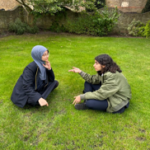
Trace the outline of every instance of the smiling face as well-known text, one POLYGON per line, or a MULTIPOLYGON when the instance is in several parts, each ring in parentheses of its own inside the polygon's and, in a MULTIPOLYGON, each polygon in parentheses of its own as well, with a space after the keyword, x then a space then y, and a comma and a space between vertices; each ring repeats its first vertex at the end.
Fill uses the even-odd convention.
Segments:
POLYGON ((96 71, 102 71, 105 66, 100 64, 99 62, 95 60, 95 61, 94 65, 93 65, 96 71))
POLYGON ((49 52, 47 51, 45 51, 42 56, 42 60, 44 61, 48 61, 49 56, 49 52))

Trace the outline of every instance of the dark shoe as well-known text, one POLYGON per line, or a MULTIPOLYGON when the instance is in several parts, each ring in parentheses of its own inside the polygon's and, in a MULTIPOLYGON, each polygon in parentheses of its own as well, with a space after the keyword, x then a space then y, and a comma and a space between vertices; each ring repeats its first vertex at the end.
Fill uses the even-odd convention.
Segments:
POLYGON ((85 103, 80 103, 75 105, 75 109, 80 110, 84 110, 88 108, 86 107, 85 103))

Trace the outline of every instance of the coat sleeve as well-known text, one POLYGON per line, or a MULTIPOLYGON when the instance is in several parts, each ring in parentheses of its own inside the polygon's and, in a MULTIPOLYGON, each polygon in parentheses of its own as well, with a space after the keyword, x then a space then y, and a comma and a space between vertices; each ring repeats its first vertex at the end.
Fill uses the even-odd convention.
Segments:
POLYGON ((31 69, 27 67, 24 69, 23 76, 23 88, 25 92, 25 93, 28 97, 29 99, 30 97, 31 102, 32 100, 34 104, 35 103, 42 97, 40 93, 36 92, 34 88, 35 84, 35 72, 31 69))
POLYGON ((107 78, 109 79, 104 80, 104 82, 102 86, 97 90, 93 92, 88 92, 82 95, 81 94, 82 99, 91 99, 104 100, 110 97, 116 93, 119 89, 119 87, 115 79, 114 75, 112 75, 107 78))
POLYGON ((48 77, 49 81, 53 82, 55 80, 55 76, 53 71, 51 67, 51 70, 46 69, 46 70, 48 77))
POLYGON ((101 78, 98 74, 94 75, 90 75, 82 71, 83 72, 79 73, 84 80, 90 83, 95 84, 100 84, 101 80, 101 78))

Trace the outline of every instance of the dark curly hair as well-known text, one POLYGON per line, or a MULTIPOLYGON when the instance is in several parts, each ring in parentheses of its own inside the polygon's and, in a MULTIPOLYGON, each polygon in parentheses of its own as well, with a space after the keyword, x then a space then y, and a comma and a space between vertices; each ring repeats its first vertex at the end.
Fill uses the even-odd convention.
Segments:
POLYGON ((98 71, 98 74, 102 75, 101 74, 110 71, 108 72, 115 73, 116 71, 121 72, 122 72, 122 71, 119 66, 115 63, 109 55, 105 54, 102 54, 97 56, 96 55, 95 60, 99 62, 100 64, 105 66, 102 71, 98 71))

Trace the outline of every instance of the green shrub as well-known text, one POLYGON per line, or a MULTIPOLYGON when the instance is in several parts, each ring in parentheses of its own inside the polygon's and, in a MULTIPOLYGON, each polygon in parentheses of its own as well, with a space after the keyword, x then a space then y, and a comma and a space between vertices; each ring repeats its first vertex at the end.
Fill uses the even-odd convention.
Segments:
POLYGON ((128 30, 128 34, 134 36, 144 36, 145 24, 138 20, 136 20, 134 19, 129 25, 127 29, 128 30))
POLYGON ((92 13, 87 13, 85 12, 77 15, 77 17, 71 18, 66 18, 66 22, 63 23, 63 25, 59 25, 59 22, 55 20, 50 28, 51 31, 60 32, 60 31, 81 34, 96 35, 101 36, 109 34, 112 30, 114 26, 118 20, 119 15, 118 14, 118 10, 116 9, 112 9, 110 12, 107 7, 103 7, 105 8, 101 11, 99 11, 92 13))
POLYGON ((145 35, 144 34, 145 30, 145 26, 141 26, 140 28, 139 26, 138 36, 144 37, 145 35))
POLYGON ((9 31, 11 32, 15 32, 17 34, 21 34, 19 35, 23 34, 26 30, 26 24, 22 22, 18 17, 13 24, 12 22, 9 26, 9 31))
POLYGON ((104 7, 105 1, 106 0, 96 0, 95 3, 96 7, 99 9, 104 7))
POLYGON ((150 37, 150 19, 146 24, 144 32, 144 36, 149 37, 150 37))
POLYGON ((38 27, 34 26, 35 27, 31 27, 25 23, 24 23, 18 18, 17 18, 14 23, 11 23, 8 28, 9 28, 9 29, 10 32, 14 32, 19 35, 26 33, 25 32, 29 33, 33 33, 33 34, 38 32, 39 28, 38 30, 38 27))
POLYGON ((103 7, 105 8, 101 11, 100 16, 98 13, 97 15, 94 19, 93 21, 96 27, 97 36, 98 35, 106 35, 110 33, 117 22, 119 17, 118 11, 116 7, 116 9, 109 10, 108 7, 103 7))
POLYGON ((39 28, 36 26, 32 26, 34 27, 27 26, 26 31, 26 32, 34 34, 39 32, 39 28))
POLYGON ((49 29, 50 31, 59 32, 66 32, 66 30, 63 24, 60 24, 61 20, 64 19, 66 20, 66 10, 65 9, 60 12, 56 13, 54 18, 52 24, 49 29))
POLYGON ((49 29, 50 31, 59 32, 66 32, 66 30, 64 26, 63 25, 59 25, 58 21, 56 19, 52 24, 49 29))
POLYGON ((135 18, 129 25, 127 29, 128 30, 128 34, 134 36, 135 36, 150 37, 150 19, 146 24, 146 25, 140 21, 139 20, 135 20, 135 18))
POLYGON ((70 19, 72 20, 67 20, 67 21, 64 25, 67 31, 71 33, 84 34, 96 35, 95 34, 93 30, 94 28, 93 18, 94 16, 87 14, 81 14, 78 18, 70 19))

